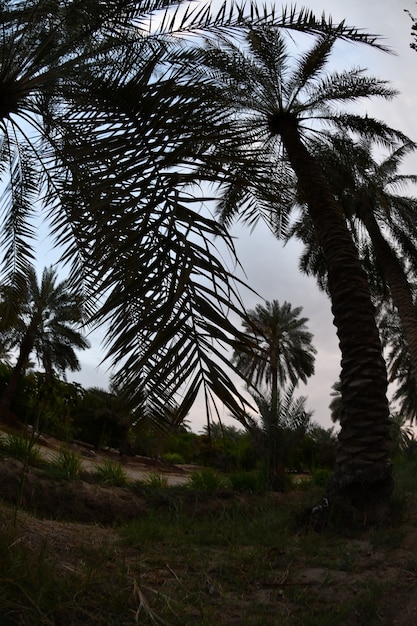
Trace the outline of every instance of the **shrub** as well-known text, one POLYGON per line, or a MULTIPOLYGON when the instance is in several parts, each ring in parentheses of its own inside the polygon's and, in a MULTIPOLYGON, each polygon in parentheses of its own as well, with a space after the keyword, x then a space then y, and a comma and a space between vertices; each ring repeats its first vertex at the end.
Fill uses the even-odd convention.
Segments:
POLYGON ((34 442, 33 437, 28 437, 12 434, 8 434, 6 437, 1 439, 0 445, 3 456, 6 455, 19 460, 28 465, 36 467, 42 465, 44 461, 39 447, 34 442))
POLYGON ((210 468, 205 468, 198 472, 196 471, 191 473, 190 478, 187 484, 190 488, 197 490, 208 491, 212 491, 223 488, 227 486, 227 482, 224 477, 214 470, 210 468))
POLYGON ((231 473, 228 478, 231 486, 233 490, 240 491, 246 491, 252 493, 261 493, 266 491, 266 487, 265 482, 262 478, 259 472, 251 471, 244 471, 240 472, 231 473))
POLYGON ((101 465, 95 470, 94 474, 97 479, 102 482, 116 486, 123 486, 127 484, 128 478, 126 473, 119 463, 110 461, 106 461, 103 465, 101 465))
POLYGON ((62 446, 57 454, 53 460, 53 468, 57 471, 58 475, 62 475, 64 477, 69 479, 73 479, 77 477, 81 471, 82 465, 81 460, 77 454, 73 451, 69 450, 67 446, 62 446))
POLYGON ((185 462, 184 458, 178 453, 166 453, 162 455, 162 460, 167 463, 178 464, 184 464, 185 462))

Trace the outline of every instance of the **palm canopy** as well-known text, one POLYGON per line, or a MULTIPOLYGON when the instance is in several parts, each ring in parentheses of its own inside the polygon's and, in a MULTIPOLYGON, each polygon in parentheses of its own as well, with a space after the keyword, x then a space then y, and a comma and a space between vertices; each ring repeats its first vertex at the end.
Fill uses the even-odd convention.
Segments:
POLYGON ((255 347, 254 351, 250 352, 235 351, 233 358, 239 371, 243 374, 248 381, 258 387, 264 382, 270 387, 272 393, 278 393, 278 386, 282 386, 289 380, 292 385, 296 385, 300 379, 304 382, 314 373, 314 356, 316 351, 312 344, 312 334, 306 330, 308 319, 300 316, 303 307, 293 308, 287 301, 281 305, 275 300, 271 302, 267 301, 263 304, 257 304, 254 310, 248 311, 247 318, 243 322, 243 327, 253 340, 255 347))
MULTIPOLYGON (((417 199, 405 193, 410 185, 417 182, 417 175, 403 174, 399 171, 405 157, 415 150, 416 146, 410 141, 392 149, 378 160, 374 156, 374 146, 368 142, 351 140, 347 135, 334 136, 327 142, 318 142, 315 148, 315 154, 320 161, 335 194, 342 204, 349 226, 363 262, 376 292, 383 295, 385 290, 382 259, 377 259, 372 241, 372 224, 375 219, 378 229, 392 248, 401 264, 414 274, 417 269, 417 234, 416 227, 417 199)), ((304 243, 305 248, 300 260, 300 270, 309 275, 315 275, 321 288, 326 290, 326 271, 323 256, 315 235, 313 225, 302 197, 297 197, 301 213, 286 234, 287 239, 294 236, 304 243)))
POLYGON ((202 81, 191 84, 185 71, 195 59, 181 45, 188 36, 227 29, 248 21, 261 22, 270 19, 281 27, 308 32, 333 32, 334 36, 379 45, 375 39, 347 26, 316 18, 310 11, 283 10, 282 15, 265 16, 251 4, 247 11, 236 5, 222 5, 215 15, 206 7, 187 5, 187 10, 172 12, 170 1, 122 2, 40 0, 2 3, 1 13, 2 45, 0 81, 9 97, 3 99, 0 114, 4 140, 3 253, 6 282, 23 283, 34 251, 30 248, 34 233, 30 223, 35 198, 42 198, 57 244, 64 247, 63 260, 72 263, 72 278, 82 279, 86 302, 91 303, 103 295, 104 303, 95 320, 110 323, 108 354, 120 365, 133 388, 142 379, 158 390, 178 391, 190 380, 182 403, 189 407, 203 384, 230 405, 236 391, 215 359, 226 362, 222 351, 236 333, 227 316, 232 311, 242 313, 232 274, 223 266, 211 239, 222 238, 234 256, 230 238, 211 216, 199 209, 206 196, 192 185, 223 176, 222 167, 197 169, 196 165, 215 162, 212 148, 229 128, 229 120, 221 118, 202 81))

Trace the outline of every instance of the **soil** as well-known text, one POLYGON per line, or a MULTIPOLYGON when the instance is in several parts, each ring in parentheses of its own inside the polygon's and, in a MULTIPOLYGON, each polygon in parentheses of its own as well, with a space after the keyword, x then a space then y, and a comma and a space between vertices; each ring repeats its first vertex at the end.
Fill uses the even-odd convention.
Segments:
MULTIPOLYGON (((18 496, 20 508, 28 512, 20 516, 21 541, 33 550, 47 544, 55 554, 61 553, 66 568, 71 568, 71 558, 76 558, 85 547, 120 544, 116 526, 147 514, 152 506, 164 506, 163 497, 158 504, 157 496, 150 502, 143 489, 103 486, 85 479, 76 481, 56 480, 40 469, 26 469, 22 481, 22 463, 11 459, 0 461, 0 490, 3 502, 15 505, 18 496)), ((366 611, 359 614, 353 610, 343 623, 347 626, 360 626, 382 624, 389 626, 417 626, 417 504, 412 503, 394 534, 399 539, 378 549, 365 531, 360 537, 340 538, 339 547, 346 559, 346 567, 337 569, 309 563, 307 558, 291 564, 291 578, 289 583, 286 574, 272 589, 270 583, 260 584, 253 591, 257 599, 264 597, 266 603, 274 596, 277 603, 282 605, 286 585, 297 587, 302 595, 314 597, 315 606, 319 601, 324 614, 331 612, 337 597, 342 604, 350 600, 354 608, 358 592, 365 584, 377 589, 379 584, 385 591, 378 600, 378 610, 367 617, 366 611), (349 563, 349 554, 355 555, 353 568, 349 563), (387 584, 390 592, 386 594, 387 584)), ((171 485, 184 483, 194 468, 172 466, 153 460, 135 457, 121 460, 126 471, 133 480, 142 480, 152 472, 166 476, 171 485)), ((201 501, 201 514, 206 515, 217 506, 220 498, 222 508, 227 507, 227 501, 239 497, 243 505, 251 507, 251 496, 219 493, 209 496, 201 501)), ((80 455, 85 470, 90 470, 97 464, 109 458, 118 458, 114 450, 95 454, 84 444, 75 444, 74 448, 80 455)), ((43 437, 39 442, 46 457, 51 457, 62 443, 50 437, 43 437)), ((231 611, 228 620, 219 623, 238 624, 231 611)), ((228 610, 224 602, 219 599, 223 612, 228 610)), ((210 602, 218 601, 214 592, 210 602)), ((316 623, 331 624, 331 620, 316 623)))

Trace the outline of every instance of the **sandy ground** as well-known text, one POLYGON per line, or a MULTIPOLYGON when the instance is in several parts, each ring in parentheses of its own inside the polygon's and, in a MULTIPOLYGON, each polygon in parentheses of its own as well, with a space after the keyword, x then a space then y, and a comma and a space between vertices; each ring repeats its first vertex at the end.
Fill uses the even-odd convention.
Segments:
MULTIPOLYGON (((171 486, 185 484, 188 480, 191 472, 200 469, 196 466, 186 465, 176 465, 164 463, 156 459, 138 456, 132 457, 121 457, 117 450, 103 450, 97 453, 90 445, 79 442, 67 444, 69 448, 78 454, 82 464, 82 468, 87 471, 93 471, 97 466, 110 460, 121 464, 129 479, 136 481, 140 480, 145 481, 151 474, 158 474, 162 476, 167 480, 167 484, 171 486)), ((46 460, 53 460, 62 446, 63 442, 49 435, 42 434, 36 436, 36 443, 40 448, 42 454, 46 460)))

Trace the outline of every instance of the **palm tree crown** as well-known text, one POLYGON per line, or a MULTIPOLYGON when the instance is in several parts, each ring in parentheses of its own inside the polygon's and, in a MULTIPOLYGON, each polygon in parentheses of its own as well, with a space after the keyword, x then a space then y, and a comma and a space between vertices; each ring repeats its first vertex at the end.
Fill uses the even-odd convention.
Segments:
POLYGON ((257 304, 254 310, 248 311, 247 316, 243 321, 243 326, 247 334, 254 340, 255 348, 251 353, 235 351, 233 358, 239 371, 252 383, 257 387, 264 381, 269 385, 272 393, 277 393, 278 387, 284 385, 289 380, 293 386, 301 379, 304 383, 314 372, 314 356, 316 351, 312 344, 312 334, 308 332, 306 326, 308 319, 300 316, 303 307, 292 308, 288 301, 281 305, 275 300, 271 302, 267 301, 263 304, 257 304))
POLYGON ((17 348, 19 352, 10 380, 1 401, 1 407, 9 409, 20 377, 31 353, 34 352, 38 360, 44 368, 47 379, 51 379, 55 373, 64 375, 67 369, 75 371, 80 369, 79 361, 74 349, 84 350, 89 347, 89 343, 79 330, 83 320, 83 309, 82 302, 78 294, 71 290, 70 284, 65 280, 57 284, 57 272, 51 268, 45 268, 39 285, 34 268, 30 271, 25 289, 21 290, 17 298, 10 293, 12 287, 4 285, 1 290, 2 330, 8 337, 10 348, 17 348), (19 307, 10 317, 9 300, 17 300, 21 303, 19 307))

